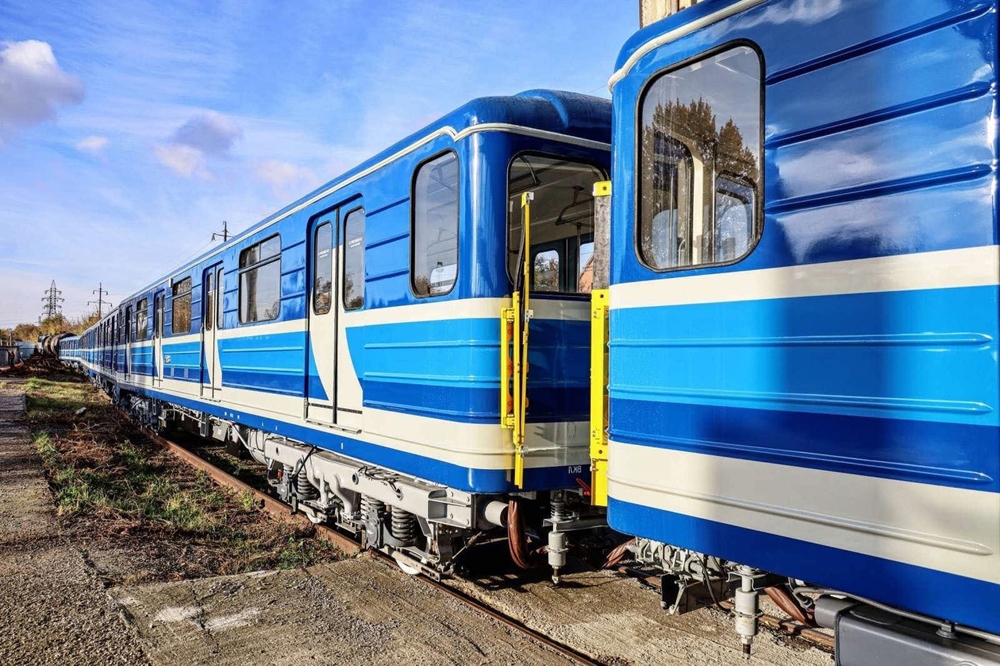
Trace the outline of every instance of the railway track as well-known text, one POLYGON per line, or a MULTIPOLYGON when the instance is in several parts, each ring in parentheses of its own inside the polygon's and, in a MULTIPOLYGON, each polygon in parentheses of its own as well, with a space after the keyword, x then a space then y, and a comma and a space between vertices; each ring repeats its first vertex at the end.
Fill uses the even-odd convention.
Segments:
MULTIPOLYGON (((153 441, 182 461, 198 470, 202 471, 219 484, 241 492, 248 492, 253 495, 262 509, 278 519, 313 524, 302 514, 293 512, 290 506, 227 473, 190 450, 148 429, 142 430, 153 441)), ((525 625, 521 622, 440 581, 422 575, 416 577, 454 599, 547 647, 570 663, 591 665, 602 663, 525 625)), ((326 539, 347 555, 359 555, 365 550, 359 542, 340 532, 324 525, 314 525, 318 535, 326 539)), ((396 563, 392 557, 379 551, 369 550, 371 557, 394 567, 396 563)))

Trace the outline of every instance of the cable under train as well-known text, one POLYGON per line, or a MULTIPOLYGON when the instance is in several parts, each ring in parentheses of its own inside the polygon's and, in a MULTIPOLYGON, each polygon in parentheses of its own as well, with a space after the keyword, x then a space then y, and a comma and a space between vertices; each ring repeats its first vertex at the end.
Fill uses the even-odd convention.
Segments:
POLYGON ((736 628, 747 656, 757 628, 759 592, 773 589, 808 621, 836 629, 838 664, 1000 664, 1000 289, 997 213, 997 2, 966 0, 707 0, 641 30, 625 44, 610 82, 612 101, 548 90, 475 100, 140 291, 82 336, 59 340, 60 358, 80 366, 149 425, 194 422, 204 435, 238 441, 265 465, 274 491, 312 517, 364 535, 369 546, 391 550, 408 570, 439 575, 479 531, 507 528, 514 559, 526 564, 524 531, 545 535, 556 580, 565 560, 567 533, 605 524, 634 539, 626 545, 640 562, 661 569, 665 604, 680 613, 696 592, 735 597, 736 628))

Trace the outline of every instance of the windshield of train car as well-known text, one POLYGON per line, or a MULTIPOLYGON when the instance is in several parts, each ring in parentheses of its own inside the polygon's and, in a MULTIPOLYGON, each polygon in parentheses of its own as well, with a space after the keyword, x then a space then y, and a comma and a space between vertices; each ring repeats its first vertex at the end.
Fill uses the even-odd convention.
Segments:
POLYGON ((664 270, 737 261, 749 252, 761 230, 756 221, 760 188, 761 126, 761 68, 759 55, 748 46, 738 46, 655 78, 642 96, 639 138, 640 168, 638 203, 638 249, 643 262, 653 269, 664 270))
POLYGON ((574 293, 589 293, 592 283, 592 267, 594 220, 593 184, 607 178, 602 170, 590 164, 545 156, 524 154, 516 156, 510 165, 508 179, 508 203, 507 270, 512 282, 517 284, 521 266, 522 225, 521 194, 529 190, 534 193, 531 211, 530 257, 532 268, 531 290, 535 292, 574 293))

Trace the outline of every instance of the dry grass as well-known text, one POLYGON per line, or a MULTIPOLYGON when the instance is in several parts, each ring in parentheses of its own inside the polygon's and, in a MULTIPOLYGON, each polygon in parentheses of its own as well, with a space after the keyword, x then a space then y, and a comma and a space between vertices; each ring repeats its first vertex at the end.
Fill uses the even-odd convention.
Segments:
POLYGON ((340 557, 338 551, 326 541, 314 538, 314 529, 273 520, 258 510, 251 495, 218 487, 205 473, 195 471, 171 457, 120 415, 101 392, 75 375, 64 375, 34 376, 25 383, 28 399, 28 417, 35 446, 44 463, 56 502, 56 510, 67 530, 87 542, 135 551, 134 556, 157 565, 144 578, 171 579, 303 566, 340 557))

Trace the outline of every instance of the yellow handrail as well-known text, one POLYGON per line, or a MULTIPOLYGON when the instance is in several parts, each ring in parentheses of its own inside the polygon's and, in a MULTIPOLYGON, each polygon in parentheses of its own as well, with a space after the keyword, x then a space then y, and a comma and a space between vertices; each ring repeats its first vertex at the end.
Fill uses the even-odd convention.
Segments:
POLYGON ((528 407, 527 392, 529 323, 531 317, 530 302, 531 275, 530 230, 530 205, 533 198, 533 192, 524 192, 521 198, 522 222, 524 250, 521 289, 513 291, 511 307, 503 307, 501 313, 501 427, 512 430, 514 484, 521 489, 524 484, 524 467, 526 412, 528 407))
POLYGON ((610 240, 606 235, 601 239, 597 238, 598 233, 607 233, 609 225, 611 184, 607 181, 595 183, 593 192, 595 199, 595 251, 594 280, 591 295, 591 316, 590 447, 591 469, 591 504, 595 506, 606 506, 608 491, 607 473, 608 469, 608 440, 607 436, 608 414, 608 373, 609 297, 607 263, 603 263, 600 279, 598 262, 608 262, 608 246, 601 240, 610 240))

